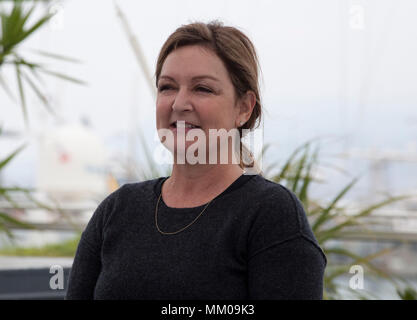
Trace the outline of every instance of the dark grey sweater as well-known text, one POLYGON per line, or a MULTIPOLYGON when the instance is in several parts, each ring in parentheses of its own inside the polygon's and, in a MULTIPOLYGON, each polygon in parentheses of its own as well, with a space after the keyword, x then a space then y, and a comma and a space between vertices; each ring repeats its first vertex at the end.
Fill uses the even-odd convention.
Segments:
MULTIPOLYGON (((206 210, 195 223, 185 230, 175 235, 162 235, 155 226, 155 208, 162 184, 166 177, 136 183, 126 184, 111 194, 98 206, 82 235, 70 274, 66 299, 188 299, 192 300, 215 299, 322 299, 323 277, 327 261, 311 229, 301 202, 290 190, 259 175, 242 175, 210 203, 206 210)), ((163 232, 174 232, 189 224, 201 212, 205 205, 192 208, 168 208, 161 197, 158 210, 158 225, 163 232)))

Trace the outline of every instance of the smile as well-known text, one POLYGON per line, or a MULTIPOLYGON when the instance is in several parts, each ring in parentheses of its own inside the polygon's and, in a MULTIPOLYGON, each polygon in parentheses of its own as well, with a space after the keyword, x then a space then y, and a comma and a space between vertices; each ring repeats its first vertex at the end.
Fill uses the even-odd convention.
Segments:
POLYGON ((172 123, 171 122, 170 129, 173 129, 182 128, 186 130, 189 129, 201 128, 200 127, 196 125, 189 122, 186 122, 182 120, 178 120, 180 121, 176 121, 172 123))

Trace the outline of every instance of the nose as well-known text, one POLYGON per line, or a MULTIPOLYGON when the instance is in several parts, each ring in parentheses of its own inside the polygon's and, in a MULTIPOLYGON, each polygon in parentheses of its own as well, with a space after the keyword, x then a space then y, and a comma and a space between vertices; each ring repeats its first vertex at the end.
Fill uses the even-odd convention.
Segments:
POLYGON ((174 102, 172 106, 172 110, 175 111, 179 112, 186 111, 191 111, 192 109, 192 104, 186 88, 180 88, 175 98, 174 102))

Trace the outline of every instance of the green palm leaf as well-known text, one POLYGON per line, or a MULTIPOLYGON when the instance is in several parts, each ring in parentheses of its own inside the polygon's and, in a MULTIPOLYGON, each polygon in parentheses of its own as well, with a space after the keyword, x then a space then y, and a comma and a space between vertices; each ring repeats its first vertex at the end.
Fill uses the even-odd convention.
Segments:
POLYGON ((320 242, 322 243, 330 239, 335 237, 335 235, 343 229, 349 226, 352 226, 358 223, 358 219, 371 214, 375 210, 382 207, 394 202, 408 198, 412 196, 406 195, 404 196, 392 197, 370 206, 362 210, 357 214, 350 218, 346 221, 326 230, 321 232, 318 237, 320 238, 320 242))
POLYGON ((70 57, 64 55, 52 53, 41 50, 34 49, 30 49, 30 51, 38 54, 43 56, 55 59, 62 60, 69 62, 76 63, 83 63, 81 60, 70 57))
MULTIPOLYGON (((25 146, 26 145, 22 145, 22 146, 18 148, 8 156, 2 160, 0 160, 0 171, 18 154, 25 146)), ((1 131, 0 133, 1 135, 1 131)))
MULTIPOLYGON (((7 14, 3 9, 0 13, 1 24, 0 55, 0 67, 7 65, 14 65, 17 79, 17 87, 19 94, 20 102, 25 123, 28 126, 28 115, 25 90, 24 81, 42 102, 48 111, 53 114, 51 106, 49 105, 45 95, 42 91, 40 86, 23 71, 23 66, 30 68, 32 74, 38 82, 42 84, 41 78, 39 76, 38 72, 42 72, 77 84, 86 85, 86 82, 64 74, 46 69, 45 67, 39 64, 29 62, 18 54, 17 49, 32 35, 43 27, 52 17, 52 13, 46 12, 39 18, 33 19, 34 13, 36 6, 36 2, 27 10, 23 9, 22 1, 13 1, 13 7, 7 14), (29 21, 35 21, 28 26, 29 21)), ((37 50, 36 53, 52 59, 58 59, 70 62, 80 62, 80 61, 63 55, 37 50)), ((1 87, 6 91, 10 98, 13 98, 11 91, 6 84, 7 82, 0 78, 1 87)))
POLYGON ((318 229, 328 218, 331 213, 331 211, 335 206, 340 199, 350 190, 357 181, 359 178, 355 177, 346 187, 342 189, 339 193, 331 202, 328 206, 328 207, 324 209, 322 213, 314 223, 312 226, 313 233, 314 232, 318 231, 318 229))

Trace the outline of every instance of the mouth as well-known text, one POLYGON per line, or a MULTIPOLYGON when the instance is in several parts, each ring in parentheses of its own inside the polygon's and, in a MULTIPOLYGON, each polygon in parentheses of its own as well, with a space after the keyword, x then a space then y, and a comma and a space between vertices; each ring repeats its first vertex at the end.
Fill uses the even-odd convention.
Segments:
POLYGON ((201 128, 201 127, 191 123, 183 121, 184 120, 180 120, 171 123, 170 126, 171 129, 184 128, 185 130, 190 129, 201 128))

